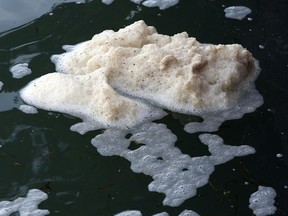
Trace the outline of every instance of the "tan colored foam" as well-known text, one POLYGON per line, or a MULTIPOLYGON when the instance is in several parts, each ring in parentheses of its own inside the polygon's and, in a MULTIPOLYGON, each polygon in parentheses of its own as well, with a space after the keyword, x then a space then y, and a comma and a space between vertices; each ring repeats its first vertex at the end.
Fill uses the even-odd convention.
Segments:
MULTIPOLYGON (((60 55, 55 55, 51 57, 56 66, 56 70, 64 73, 54 73, 46 75, 34 81, 21 91, 21 97, 27 103, 39 108, 67 113, 82 118, 84 124, 78 124, 71 129, 83 133, 88 130, 104 127, 110 127, 131 128, 147 120, 152 120, 163 116, 163 111, 154 107, 159 107, 174 111, 190 114, 199 115, 205 119, 211 113, 217 113, 229 110, 229 116, 242 116, 246 111, 242 112, 239 107, 235 109, 236 105, 242 103, 243 107, 251 107, 248 112, 252 111, 261 104, 262 98, 254 88, 254 82, 260 70, 250 53, 240 45, 209 45, 199 43, 194 37, 189 37, 185 32, 171 36, 158 34, 155 28, 147 25, 141 20, 116 32, 108 30, 96 35, 90 40, 74 46, 64 46, 67 52, 60 55), (253 105, 253 98, 256 98, 259 103, 253 105), (247 101, 245 95, 250 95, 247 101), (139 102, 135 97, 144 101, 139 102), (235 111, 237 115, 230 115, 235 111)), ((227 119, 223 117, 217 123, 213 130, 217 129, 221 122, 227 119)), ((194 128, 187 129, 187 131, 195 131, 194 128)))
POLYGON ((108 83, 118 90, 127 94, 146 99, 152 103, 166 108, 172 110, 189 113, 201 112, 206 111, 224 109, 235 105, 243 87, 249 82, 253 82, 259 71, 250 52, 238 44, 228 45, 211 45, 201 44, 194 38, 189 38, 186 32, 172 36, 162 35, 157 33, 154 27, 147 26, 143 21, 139 21, 116 32, 109 30, 96 35, 90 40, 74 47, 72 51, 59 56, 54 56, 52 59, 56 64, 58 70, 71 74, 88 74, 99 68, 108 68, 107 78, 108 83))

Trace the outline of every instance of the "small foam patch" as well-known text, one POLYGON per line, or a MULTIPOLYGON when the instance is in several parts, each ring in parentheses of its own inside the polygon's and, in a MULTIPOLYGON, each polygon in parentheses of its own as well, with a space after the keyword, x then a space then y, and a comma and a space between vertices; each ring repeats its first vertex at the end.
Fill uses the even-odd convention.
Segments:
POLYGON ((34 106, 26 105, 23 104, 19 106, 19 110, 21 110, 23 112, 27 114, 37 114, 38 112, 37 108, 33 107, 34 106))
POLYGON ((250 196, 249 203, 250 203, 249 208, 251 208, 256 216, 263 216, 275 214, 277 208, 274 206, 275 200, 274 200, 276 196, 276 191, 272 188, 271 187, 259 186, 257 191, 250 196))
POLYGON ((19 79, 32 73, 31 69, 29 68, 28 67, 28 63, 20 63, 15 65, 10 68, 10 72, 12 73, 13 78, 19 79))
POLYGON ((185 210, 178 215, 180 216, 198 216, 200 215, 195 212, 191 210, 185 210))
POLYGON ((142 213, 140 211, 136 210, 129 210, 122 212, 115 215, 116 216, 142 216, 142 213))
POLYGON ((227 18, 236 19, 241 20, 246 17, 246 16, 252 12, 253 11, 249 8, 244 6, 230 6, 232 7, 228 7, 224 9, 226 19, 227 18))
POLYGON ((38 209, 38 206, 40 203, 48 198, 47 194, 37 189, 31 189, 25 198, 21 197, 18 198, 13 201, 1 201, 0 204, 0 215, 3 216, 8 216, 14 213, 19 212, 20 216, 33 215, 37 216, 41 216, 48 215, 50 211, 46 210, 38 209))

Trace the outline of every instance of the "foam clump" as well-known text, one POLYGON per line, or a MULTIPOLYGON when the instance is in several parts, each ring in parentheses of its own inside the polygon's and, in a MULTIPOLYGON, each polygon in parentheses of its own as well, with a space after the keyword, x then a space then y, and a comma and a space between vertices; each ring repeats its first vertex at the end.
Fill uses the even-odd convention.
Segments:
POLYGON ((25 113, 28 114, 37 114, 38 112, 37 108, 34 107, 29 105, 28 105, 23 104, 19 106, 19 110, 20 110, 25 113))
POLYGON ((32 73, 31 69, 29 68, 28 67, 28 63, 20 63, 15 65, 10 68, 10 72, 12 73, 12 77, 18 79, 19 79, 32 73))
POLYGON ((140 126, 132 130, 126 130, 108 129, 102 134, 98 135, 91 141, 92 145, 96 147, 98 152, 104 156, 110 156, 117 155, 125 158, 131 162, 131 168, 133 172, 140 173, 151 176, 153 180, 148 187, 150 191, 155 191, 166 195, 163 204, 174 207, 178 206, 188 199, 196 195, 196 189, 207 184, 210 176, 214 170, 215 165, 227 162, 235 157, 251 154, 255 152, 253 148, 248 146, 232 146, 224 145, 222 139, 216 135, 206 134, 200 135, 200 139, 208 148, 211 154, 210 156, 192 157, 181 152, 175 145, 177 138, 164 124, 148 123, 140 126), (137 148, 130 151, 130 146, 136 144, 137 148))
POLYGON ((189 37, 185 32, 171 36, 158 34, 155 28, 147 25, 142 21, 138 21, 116 32, 108 30, 96 35, 89 41, 83 42, 74 46, 66 46, 62 47, 68 52, 58 55, 52 55, 51 60, 56 64, 56 70, 62 73, 51 73, 33 81, 21 91, 20 96, 25 102, 38 108, 67 113, 81 118, 83 122, 72 127, 72 130, 84 133, 90 130, 106 127, 131 128, 143 122, 163 117, 164 113, 160 108, 178 112, 200 116, 204 119, 203 123, 196 123, 188 124, 185 128, 187 132, 216 131, 222 122, 228 119, 241 118, 246 112, 252 112, 263 103, 263 99, 254 87, 254 82, 260 71, 258 64, 247 50, 240 45, 214 45, 200 44, 194 37, 189 37))
POLYGON ((222 110, 230 107, 236 104, 241 93, 246 89, 250 89, 259 72, 259 68, 250 53, 240 45, 211 45, 201 44, 194 38, 189 38, 186 32, 170 36, 158 34, 155 28, 147 25, 142 21, 138 21, 117 32, 109 30, 96 35, 91 40, 69 48, 69 52, 59 55, 53 55, 52 60, 56 65, 57 70, 65 73, 74 74, 89 74, 100 68, 107 68, 107 77, 108 83, 118 91, 135 97, 144 99, 152 103, 170 110, 175 111, 189 113, 200 113, 217 110, 222 110))
POLYGON ((36 216, 41 216, 48 215, 50 211, 46 210, 38 209, 38 206, 40 203, 48 198, 47 194, 37 189, 31 189, 25 198, 21 197, 18 198, 13 201, 1 201, 0 204, 0 215, 3 216, 8 216, 14 213, 19 212, 19 216, 27 216, 31 215, 36 216))
POLYGON ((249 203, 249 208, 253 210, 253 213, 257 216, 263 216, 275 214, 275 213, 277 209, 274 205, 275 202, 276 192, 273 188, 269 187, 261 186, 259 186, 257 191, 250 196, 249 203))
POLYGON ((253 11, 249 8, 244 6, 230 6, 232 7, 228 7, 224 9, 226 19, 227 18, 236 19, 241 20, 246 17, 246 16, 252 12, 253 11))

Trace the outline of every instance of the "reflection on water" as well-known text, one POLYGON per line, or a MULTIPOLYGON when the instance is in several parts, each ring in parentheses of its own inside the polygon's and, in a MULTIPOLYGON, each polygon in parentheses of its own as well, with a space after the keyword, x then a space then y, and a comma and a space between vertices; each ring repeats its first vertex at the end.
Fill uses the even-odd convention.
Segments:
POLYGON ((88 2, 89 0, 48 0, 50 1, 44 0, 20 0, 16 1, 6 0, 1 0, 0 9, 0 32, 6 31, 29 22, 49 12, 56 6, 62 3, 72 2, 76 2, 81 3, 88 2))
POLYGON ((0 95, 0 112, 5 111, 6 111, 10 110, 14 108, 18 108, 21 103, 20 100, 19 96, 17 92, 1 92, 0 95))

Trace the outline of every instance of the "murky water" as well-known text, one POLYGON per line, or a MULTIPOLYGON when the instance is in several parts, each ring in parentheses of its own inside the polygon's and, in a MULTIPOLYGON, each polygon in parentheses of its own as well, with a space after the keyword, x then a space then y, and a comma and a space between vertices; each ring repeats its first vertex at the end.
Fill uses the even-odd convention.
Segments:
MULTIPOLYGON (((80 4, 66 1, 54 1, 48 4, 41 0, 30 5, 24 0, 17 7, 10 1, 0 1, 0 10, 8 13, 0 13, 0 54, 0 79, 4 84, 0 93, 0 200, 12 200, 19 196, 24 196, 30 188, 39 188, 48 194, 48 199, 39 206, 49 210, 51 215, 112 215, 128 209, 138 209, 145 215, 150 215, 165 211, 172 215, 177 215, 185 209, 191 209, 202 215, 252 215, 252 211, 248 208, 250 195, 257 190, 258 184, 273 187, 277 193, 276 201, 277 215, 287 215, 288 185, 288 116, 287 112, 288 104, 288 31, 286 27, 288 23, 287 2, 281 0, 260 2, 242 1, 225 1, 181 0, 179 4, 164 11, 154 8, 149 8, 132 3, 127 0, 116 1, 108 6, 98 1, 84 1, 80 4), (235 159, 225 164, 217 166, 207 185, 199 189, 197 196, 174 208, 161 205, 164 195, 148 191, 147 185, 151 182, 151 177, 131 172, 129 161, 118 157, 102 157, 90 143, 91 139, 102 131, 90 132, 83 136, 70 131, 69 127, 79 120, 63 114, 41 111, 35 115, 27 115, 16 108, 22 103, 17 92, 30 81, 55 69, 50 60, 50 55, 63 52, 61 48, 63 44, 73 44, 90 39, 95 34, 107 29, 116 30, 142 18, 147 24, 155 26, 160 33, 172 35, 179 32, 186 31, 203 43, 240 43, 250 51, 260 62, 262 71, 256 83, 258 89, 264 98, 264 105, 255 112, 245 115, 242 119, 225 122, 216 134, 222 137, 228 145, 250 145, 256 149, 256 154, 235 159), (233 5, 246 5, 253 12, 241 21, 225 18, 224 8, 233 5), (28 62, 33 73, 20 79, 14 79, 9 71, 10 66, 23 62, 28 62)), ((165 123, 178 138, 177 145, 183 152, 193 157, 208 154, 207 147, 200 143, 197 134, 188 134, 182 131, 186 116, 171 114, 158 122, 165 123)))

